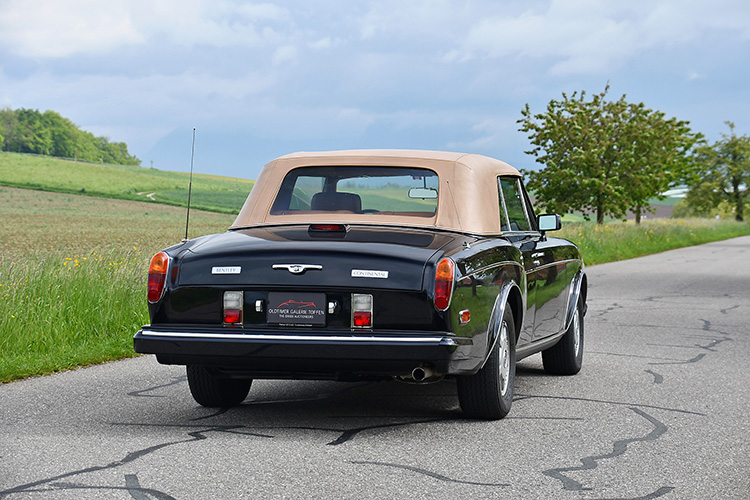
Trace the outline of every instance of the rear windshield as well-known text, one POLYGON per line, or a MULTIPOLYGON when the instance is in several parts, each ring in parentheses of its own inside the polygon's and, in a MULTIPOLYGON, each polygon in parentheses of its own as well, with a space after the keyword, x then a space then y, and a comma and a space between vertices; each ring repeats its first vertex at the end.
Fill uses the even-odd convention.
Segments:
POLYGON ((432 217, 436 213, 439 181, 436 173, 428 169, 416 168, 361 166, 331 166, 329 167, 305 167, 292 170, 286 176, 272 206, 271 215, 282 215, 308 212, 313 213, 330 212, 345 213, 404 215, 432 217))

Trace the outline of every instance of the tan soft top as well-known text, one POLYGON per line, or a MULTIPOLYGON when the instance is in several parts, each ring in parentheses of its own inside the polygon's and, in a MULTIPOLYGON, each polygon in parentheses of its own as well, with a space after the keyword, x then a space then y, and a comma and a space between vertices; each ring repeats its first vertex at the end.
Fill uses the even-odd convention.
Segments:
POLYGON ((483 155, 432 151, 408 150, 351 150, 323 152, 301 152, 280 157, 265 165, 258 178, 256 183, 231 228, 288 224, 331 223, 360 224, 375 224, 420 227, 432 227, 478 234, 500 234, 500 224, 497 176, 521 176, 517 170, 504 162, 483 155), (270 210, 277 193, 286 174, 294 168, 309 166, 340 166, 424 167, 436 172, 439 178, 439 196, 437 209, 434 217, 415 217, 404 215, 326 213, 270 215, 270 210))

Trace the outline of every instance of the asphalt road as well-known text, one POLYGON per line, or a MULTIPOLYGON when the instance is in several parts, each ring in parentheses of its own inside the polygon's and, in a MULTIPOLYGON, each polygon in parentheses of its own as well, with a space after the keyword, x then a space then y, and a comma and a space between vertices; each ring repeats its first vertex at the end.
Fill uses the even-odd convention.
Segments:
POLYGON ((438 498, 609 499, 750 499, 750 343, 750 236, 587 269, 590 285, 583 372, 574 377, 545 376, 539 354, 519 364, 513 408, 508 418, 498 422, 465 421, 458 408, 454 381, 419 387, 395 382, 345 384, 328 382, 256 381, 244 405, 224 412, 201 408, 191 400, 182 368, 158 365, 150 356, 0 386, 0 498, 107 498, 138 499, 251 498, 434 499, 438 498))

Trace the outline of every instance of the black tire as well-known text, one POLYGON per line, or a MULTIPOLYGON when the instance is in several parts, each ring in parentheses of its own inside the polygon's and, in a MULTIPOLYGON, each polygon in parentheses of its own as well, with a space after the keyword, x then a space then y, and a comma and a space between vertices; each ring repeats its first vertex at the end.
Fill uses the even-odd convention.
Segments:
POLYGON ((485 365, 480 371, 473 375, 461 376, 457 378, 458 395, 461 408, 467 417, 488 420, 494 420, 501 419, 507 415, 511 408, 514 388, 516 361, 516 338, 515 325, 510 307, 506 305, 502 320, 496 327, 498 332, 497 340, 485 365))
POLYGON ((572 375, 576 374, 581 370, 583 358, 584 334, 583 307, 580 299, 575 309, 572 321, 566 332, 557 344, 542 352, 542 358, 545 371, 550 374, 561 375, 572 375))
POLYGON ((218 377, 205 367, 195 365, 187 366, 187 377, 190 390, 195 401, 199 404, 206 407, 219 407, 224 408, 236 406, 242 403, 247 396, 252 382, 252 379, 235 379, 218 377))

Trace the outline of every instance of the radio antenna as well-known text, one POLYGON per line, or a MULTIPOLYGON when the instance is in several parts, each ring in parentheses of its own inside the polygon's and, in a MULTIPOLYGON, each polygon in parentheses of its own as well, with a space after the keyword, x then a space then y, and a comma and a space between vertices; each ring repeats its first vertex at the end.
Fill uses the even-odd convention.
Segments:
POLYGON ((196 130, 197 129, 193 128, 191 156, 189 186, 188 199, 187 210, 186 225, 185 238, 183 239, 183 243, 188 241, 188 236, 189 220, 191 200, 192 186, 192 180, 194 160, 196 130))

